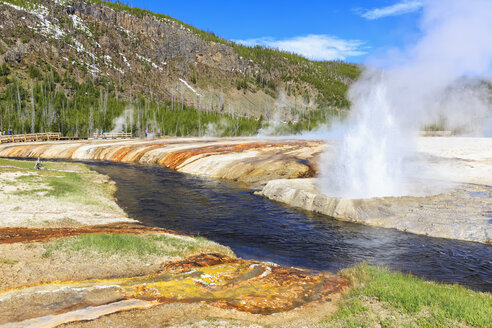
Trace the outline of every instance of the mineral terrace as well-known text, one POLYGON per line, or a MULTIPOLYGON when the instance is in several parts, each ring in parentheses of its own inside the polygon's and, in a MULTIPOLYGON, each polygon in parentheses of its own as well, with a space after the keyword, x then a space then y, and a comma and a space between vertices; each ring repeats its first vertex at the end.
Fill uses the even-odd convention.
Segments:
POLYGON ((437 137, 419 139, 418 155, 427 167, 440 173, 449 186, 439 192, 421 196, 390 197, 366 199, 342 199, 323 195, 319 190, 315 178, 318 174, 318 165, 327 165, 319 162, 323 151, 332 149, 333 143, 316 140, 298 140, 235 138, 169 138, 149 140, 113 141, 98 140, 81 142, 31 143, 0 146, 0 156, 6 157, 57 158, 79 160, 101 160, 162 165, 181 172, 213 178, 232 180, 247 183, 265 197, 307 210, 316 211, 336 218, 437 237, 458 239, 489 243, 492 239, 492 138, 478 138, 437 137))
POLYGON ((122 326, 137 322, 143 327, 191 324, 201 322, 200 326, 208 326, 207 319, 214 318, 226 326, 263 324, 284 326, 285 321, 296 327, 307 322, 315 323, 336 310, 336 302, 349 282, 332 274, 279 266, 275 264, 238 259, 229 248, 205 239, 182 235, 164 229, 145 226, 127 217, 126 213, 116 204, 114 197, 115 187, 109 178, 92 171, 82 163, 46 162, 43 170, 33 170, 34 162, 0 159, 0 209, 2 216, 0 223, 0 327, 54 327, 62 324, 97 327, 106 326, 122 326))

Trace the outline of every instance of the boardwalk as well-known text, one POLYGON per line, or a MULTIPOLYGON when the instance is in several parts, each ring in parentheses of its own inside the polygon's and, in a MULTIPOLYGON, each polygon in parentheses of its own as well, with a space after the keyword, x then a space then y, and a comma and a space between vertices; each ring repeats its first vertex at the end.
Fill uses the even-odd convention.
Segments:
POLYGON ((94 133, 93 136, 94 139, 127 139, 132 138, 132 134, 130 133, 108 133, 100 134, 94 133))
POLYGON ((132 133, 94 134, 92 138, 86 137, 77 137, 61 136, 61 133, 57 132, 48 132, 46 133, 22 134, 8 135, 4 135, 0 136, 0 143, 14 143, 23 142, 46 141, 73 140, 103 139, 127 139, 132 138, 132 133))
POLYGON ((24 134, 8 135, 4 135, 0 136, 0 143, 26 142, 39 141, 60 140, 61 138, 61 133, 57 132, 49 132, 45 133, 24 134))

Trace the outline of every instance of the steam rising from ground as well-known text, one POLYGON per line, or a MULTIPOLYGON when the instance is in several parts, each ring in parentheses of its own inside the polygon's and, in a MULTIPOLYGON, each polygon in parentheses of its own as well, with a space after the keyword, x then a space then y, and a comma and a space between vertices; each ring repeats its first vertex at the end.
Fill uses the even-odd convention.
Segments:
POLYGON ((464 134, 480 135, 490 129, 491 119, 490 100, 491 88, 484 80, 489 79, 492 66, 492 0, 429 0, 424 3, 423 15, 420 25, 422 36, 418 42, 404 51, 393 51, 383 58, 372 59, 359 81, 350 88, 349 97, 352 103, 351 117, 333 161, 325 153, 325 159, 330 165, 322 165, 321 189, 328 195, 349 198, 362 198, 404 195, 414 193, 407 187, 415 183, 416 177, 426 179, 428 174, 435 178, 434 173, 425 172, 415 159, 415 144, 417 132, 425 125, 437 124, 464 134))
POLYGON ((125 109, 121 115, 113 120, 113 124, 114 128, 113 129, 110 133, 113 134, 122 133, 128 131, 131 126, 132 126, 133 122, 133 108, 134 107, 130 106, 125 109))

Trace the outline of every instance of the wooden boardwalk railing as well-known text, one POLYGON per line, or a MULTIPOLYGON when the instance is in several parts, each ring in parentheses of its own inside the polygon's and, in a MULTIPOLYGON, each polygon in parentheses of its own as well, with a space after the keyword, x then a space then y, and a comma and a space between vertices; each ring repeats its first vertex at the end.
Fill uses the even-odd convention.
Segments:
POLYGON ((23 134, 8 135, 4 135, 0 136, 0 143, 24 142, 39 141, 60 140, 61 138, 61 133, 57 132, 49 132, 45 133, 23 134))
POLYGON ((132 134, 130 133, 105 133, 103 134, 99 133, 94 133, 93 136, 93 138, 98 139, 123 139, 132 138, 132 134))
MULTIPOLYGON (((90 137, 77 137, 61 136, 61 133, 57 132, 49 132, 47 133, 21 134, 9 135, 4 135, 0 136, 0 143, 28 142, 39 141, 66 140, 86 140, 90 137)), ((132 138, 132 133, 119 133, 97 134, 95 133, 91 139, 127 139, 132 138)))

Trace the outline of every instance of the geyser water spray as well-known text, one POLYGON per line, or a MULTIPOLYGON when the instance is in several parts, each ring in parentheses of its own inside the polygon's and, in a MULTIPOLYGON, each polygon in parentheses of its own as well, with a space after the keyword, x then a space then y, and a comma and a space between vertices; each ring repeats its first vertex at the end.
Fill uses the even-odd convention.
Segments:
POLYGON ((371 75, 371 88, 364 89, 362 94, 357 95, 359 101, 354 103, 352 122, 347 128, 341 144, 336 154, 336 159, 326 174, 330 177, 327 192, 336 192, 336 196, 354 198, 363 198, 369 195, 373 197, 390 195, 399 195, 404 192, 401 181, 404 175, 403 166, 404 155, 407 151, 401 148, 408 144, 403 140, 407 134, 400 130, 400 125, 391 107, 387 94, 388 90, 381 76, 371 75))
MULTIPOLYGON (((422 17, 420 24, 421 37, 418 42, 402 51, 393 51, 385 57, 370 59, 362 76, 349 90, 349 98, 352 104, 350 117, 342 139, 334 154, 325 154, 328 164, 322 164, 320 184, 322 191, 330 196, 348 198, 363 198, 406 195, 414 193, 407 187, 419 179, 420 183, 430 176, 437 177, 435 172, 425 172, 415 159, 416 139, 420 127, 437 121, 445 123, 447 128, 475 135, 483 133, 489 128, 483 125, 491 115, 490 87, 486 87, 492 74, 492 0, 429 0, 424 2, 422 17)), ((420 189, 437 186, 435 180, 420 189)))

